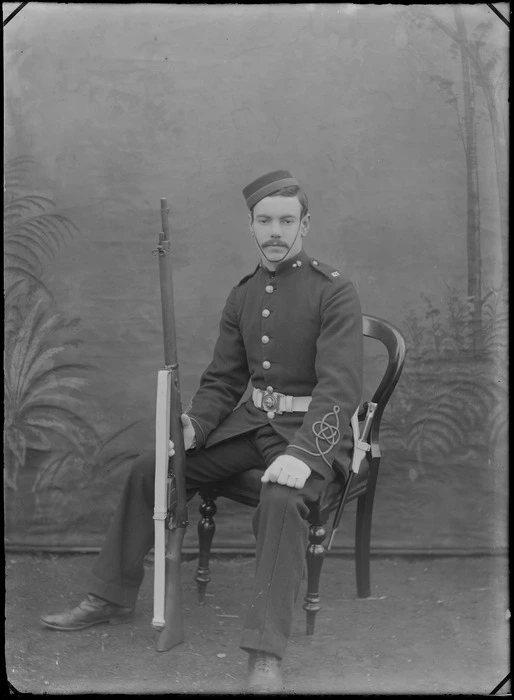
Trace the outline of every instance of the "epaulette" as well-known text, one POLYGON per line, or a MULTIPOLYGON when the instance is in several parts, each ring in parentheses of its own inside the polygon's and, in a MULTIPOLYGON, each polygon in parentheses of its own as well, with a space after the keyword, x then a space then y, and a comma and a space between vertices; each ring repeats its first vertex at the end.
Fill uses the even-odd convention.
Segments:
POLYGON ((258 264, 254 271, 253 271, 242 278, 236 285, 236 287, 239 287, 256 274, 256 272, 260 269, 261 265, 259 264, 258 264))
POLYGON ((334 268, 327 264, 319 261, 313 258, 310 262, 312 268, 326 277, 333 283, 337 278, 341 277, 341 273, 334 268))

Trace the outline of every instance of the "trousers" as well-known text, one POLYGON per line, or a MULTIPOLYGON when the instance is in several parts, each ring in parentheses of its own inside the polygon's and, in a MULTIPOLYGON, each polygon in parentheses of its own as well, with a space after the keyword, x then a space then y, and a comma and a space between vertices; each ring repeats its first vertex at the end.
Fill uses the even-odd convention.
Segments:
MULTIPOLYGON (((254 511, 252 522, 256 545, 255 572, 254 584, 242 630, 240 647, 249 652, 266 652, 282 659, 291 633, 295 605, 304 572, 309 526, 306 520, 310 502, 316 501, 328 482, 311 475, 301 490, 273 483, 262 484, 259 506, 254 511)), ((118 506, 113 515, 103 545, 92 570, 89 592, 111 602, 130 607, 135 605, 144 574, 144 558, 154 545, 154 489, 155 455, 149 450, 135 460, 126 479, 118 506)), ((249 469, 259 468, 264 471, 278 455, 282 454, 287 444, 268 424, 251 432, 187 455, 186 468, 186 489, 189 500, 200 487, 223 480, 249 469)))

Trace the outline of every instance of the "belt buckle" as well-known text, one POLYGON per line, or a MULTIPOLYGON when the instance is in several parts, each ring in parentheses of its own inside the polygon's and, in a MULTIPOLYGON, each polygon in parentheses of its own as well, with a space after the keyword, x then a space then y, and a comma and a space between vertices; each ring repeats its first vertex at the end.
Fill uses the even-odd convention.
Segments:
POLYGON ((269 411, 278 412, 279 402, 279 396, 276 392, 272 392, 265 390, 262 400, 262 406, 264 410, 269 411))

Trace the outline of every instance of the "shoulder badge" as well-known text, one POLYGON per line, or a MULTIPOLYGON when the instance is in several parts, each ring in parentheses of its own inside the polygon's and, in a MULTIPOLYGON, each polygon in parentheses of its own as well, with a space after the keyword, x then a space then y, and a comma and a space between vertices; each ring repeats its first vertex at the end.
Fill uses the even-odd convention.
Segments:
POLYGON ((260 264, 258 264, 256 268, 250 273, 243 277, 235 286, 238 287, 242 285, 248 280, 256 274, 256 273, 260 268, 260 264))
POLYGON ((329 265, 314 259, 311 262, 311 267, 326 277, 331 281, 333 281, 337 278, 341 276, 341 273, 329 265))

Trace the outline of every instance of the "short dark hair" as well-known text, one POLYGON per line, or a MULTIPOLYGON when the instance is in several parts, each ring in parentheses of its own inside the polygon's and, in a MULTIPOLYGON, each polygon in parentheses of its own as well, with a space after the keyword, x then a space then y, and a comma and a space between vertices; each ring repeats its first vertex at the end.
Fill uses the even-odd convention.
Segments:
MULTIPOLYGON (((303 219, 305 215, 309 212, 307 195, 302 188, 297 185, 292 185, 290 186, 284 187, 273 192, 265 196, 270 197, 280 196, 285 197, 297 197, 301 205, 301 213, 300 218, 303 219)), ((253 221, 254 211, 254 207, 250 210, 252 222, 253 221)))

